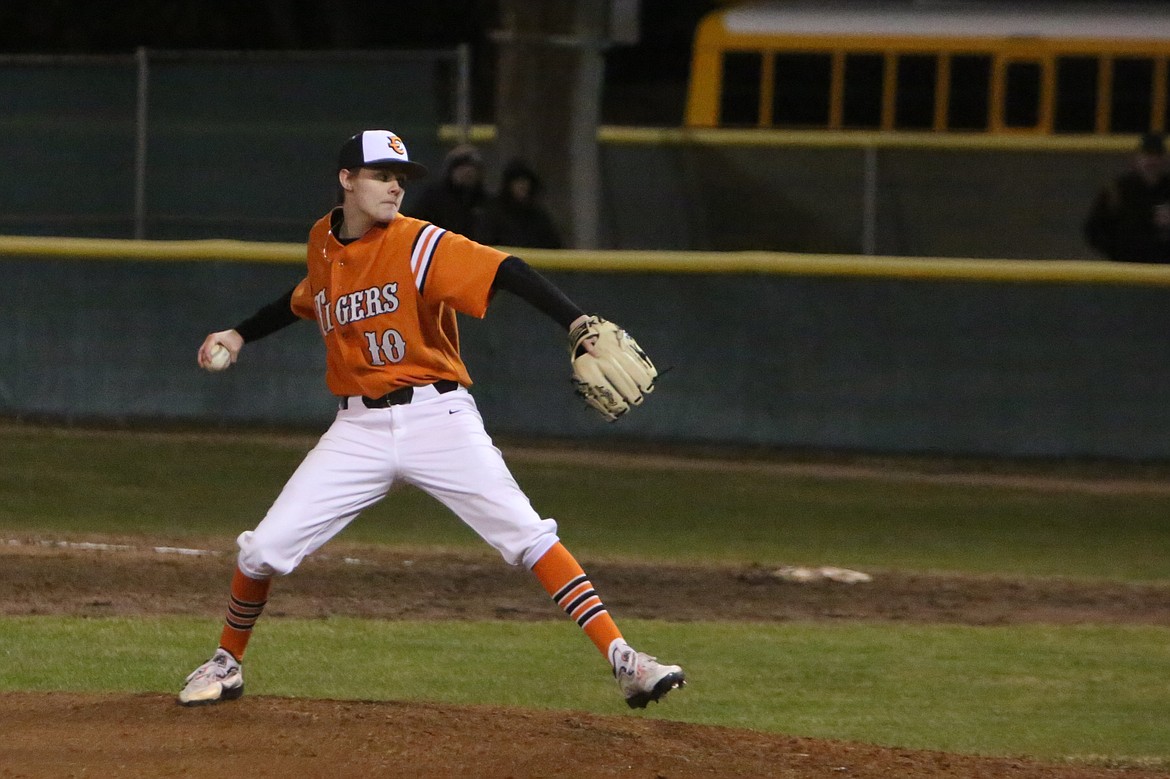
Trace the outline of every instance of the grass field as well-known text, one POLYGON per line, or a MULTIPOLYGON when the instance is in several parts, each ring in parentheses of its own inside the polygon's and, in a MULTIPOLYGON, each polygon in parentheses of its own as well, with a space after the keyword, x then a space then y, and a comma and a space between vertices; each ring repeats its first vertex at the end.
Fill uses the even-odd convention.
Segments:
MULTIPOLYGON (((512 470, 540 513, 556 518, 573 548, 589 555, 682 561, 809 564, 1106 578, 1122 580, 1170 580, 1170 490, 1105 493, 1054 489, 910 482, 886 479, 795 476, 759 468, 737 469, 717 461, 708 469, 606 467, 604 457, 588 464, 541 463, 539 457, 513 459, 512 470), (605 473, 604 485, 590 474, 605 473)), ((257 523, 313 440, 147 433, 128 439, 119 433, 0 428, 0 529, 11 531, 232 537, 257 523)), ((480 547, 482 543, 438 503, 411 488, 398 490, 344 532, 347 540, 392 544, 480 547)))
MULTIPOLYGON (((899 746, 990 754, 1170 766, 1170 740, 1163 723, 1170 704, 1170 628, 1112 625, 976 627, 865 623, 742 624, 714 621, 681 624, 633 620, 625 628, 632 639, 672 648, 695 684, 651 713, 656 717, 899 746)), ((737 468, 715 461, 708 467, 587 468, 516 457, 513 469, 540 512, 556 517, 573 548, 591 556, 714 563, 804 564, 1159 582, 1170 580, 1170 490, 1092 491, 784 474, 783 469, 737 468)), ((54 430, 0 426, 0 542, 6 536, 111 535, 229 539, 256 522, 311 442, 297 439, 54 430)), ((617 714, 624 710, 605 674, 564 674, 563 665, 601 662, 573 625, 566 623, 459 622, 445 623, 273 618, 264 622, 266 640, 249 651, 255 669, 248 683, 272 695, 421 700, 578 709, 617 714), (320 646, 336 647, 327 663, 318 655, 320 646), (518 656, 525 657, 525 674, 516 676, 518 656)), ((175 691, 177 672, 203 657, 213 624, 186 617, 123 618, 0 617, 0 690, 175 691)), ((482 548, 481 542, 427 497, 406 489, 361 518, 343 537, 363 543, 482 548)))
MULTIPOLYGON (((650 645, 669 646, 692 678, 691 686, 651 712, 659 718, 898 746, 984 754, 1031 755, 1054 759, 1119 758, 1170 766, 1170 747, 1163 720, 1169 698, 1164 670, 1170 662, 1168 631, 1152 628, 999 628, 802 624, 750 626, 716 622, 680 625, 630 619, 626 632, 650 645)), ((493 622, 439 623, 333 620, 271 620, 250 654, 249 685, 272 695, 328 698, 417 700, 582 710, 617 715, 627 711, 604 673, 567 672, 565 668, 600 669, 601 661, 569 624, 493 622), (332 647, 327 663, 320 655, 322 645, 332 647)), ((0 689, 96 691, 174 691, 177 670, 206 654, 209 624, 188 618, 106 619, 0 618, 6 668, 0 673, 0 689)))

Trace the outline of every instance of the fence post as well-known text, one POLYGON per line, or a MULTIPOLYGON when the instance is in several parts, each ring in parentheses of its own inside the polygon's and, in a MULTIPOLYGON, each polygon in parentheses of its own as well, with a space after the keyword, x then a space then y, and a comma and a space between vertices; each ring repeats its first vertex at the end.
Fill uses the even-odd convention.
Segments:
POLYGON ((137 73, 136 136, 134 197, 134 238, 140 240, 146 238, 146 172, 148 93, 148 60, 146 47, 138 47, 136 51, 137 73))
POLYGON ((469 142, 471 133, 471 77, 470 46, 466 43, 460 43, 456 49, 456 103, 455 107, 458 142, 461 144, 469 142))
POLYGON ((877 178, 878 174, 877 153, 876 147, 871 144, 866 144, 863 149, 863 193, 862 216, 862 254, 872 256, 876 254, 877 209, 877 178))

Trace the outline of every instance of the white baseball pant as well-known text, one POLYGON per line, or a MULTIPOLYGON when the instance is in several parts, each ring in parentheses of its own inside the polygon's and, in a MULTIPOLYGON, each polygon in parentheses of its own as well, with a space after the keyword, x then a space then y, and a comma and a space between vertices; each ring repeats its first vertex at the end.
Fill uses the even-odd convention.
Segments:
POLYGON ((313 449, 306 456, 257 527, 238 536, 240 570, 253 579, 290 573, 309 555, 335 536, 364 510, 379 501, 400 480, 420 488, 443 503, 501 554, 509 564, 531 567, 558 541, 556 521, 538 516, 486 432, 473 397, 463 387, 441 395, 431 385, 415 389, 412 403, 374 409, 367 408, 359 397, 351 398, 313 449))

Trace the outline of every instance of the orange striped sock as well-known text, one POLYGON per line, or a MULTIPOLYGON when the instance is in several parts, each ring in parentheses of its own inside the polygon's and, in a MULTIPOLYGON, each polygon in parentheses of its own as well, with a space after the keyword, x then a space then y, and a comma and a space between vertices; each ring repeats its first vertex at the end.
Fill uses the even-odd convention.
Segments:
POLYGON ((594 589, 592 584, 577 561, 559 541, 533 566, 532 570, 544 588, 558 605, 580 626, 602 654, 609 659, 609 651, 613 642, 622 638, 621 633, 594 589))
POLYGON ((271 578, 255 579, 247 576, 237 567, 231 582, 231 596, 224 626, 221 633, 220 646, 233 655, 237 660, 241 662, 254 625, 263 610, 266 603, 271 584, 271 578))

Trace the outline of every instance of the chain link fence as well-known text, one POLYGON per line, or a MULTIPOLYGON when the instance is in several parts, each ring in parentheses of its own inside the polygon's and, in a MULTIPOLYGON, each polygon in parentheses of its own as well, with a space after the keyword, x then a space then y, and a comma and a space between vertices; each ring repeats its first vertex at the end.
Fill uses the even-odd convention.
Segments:
POLYGON ((330 207, 335 195, 335 153, 348 134, 370 127, 390 128, 405 138, 413 158, 435 166, 443 159, 437 133, 440 124, 468 125, 468 52, 464 49, 436 51, 284 52, 213 52, 141 50, 126 56, 9 56, 0 58, 0 99, 7 108, 0 120, 0 153, 8 164, 8 174, 0 182, 0 231, 13 234, 104 237, 171 238, 226 237, 257 240, 300 241, 310 222, 330 207))

